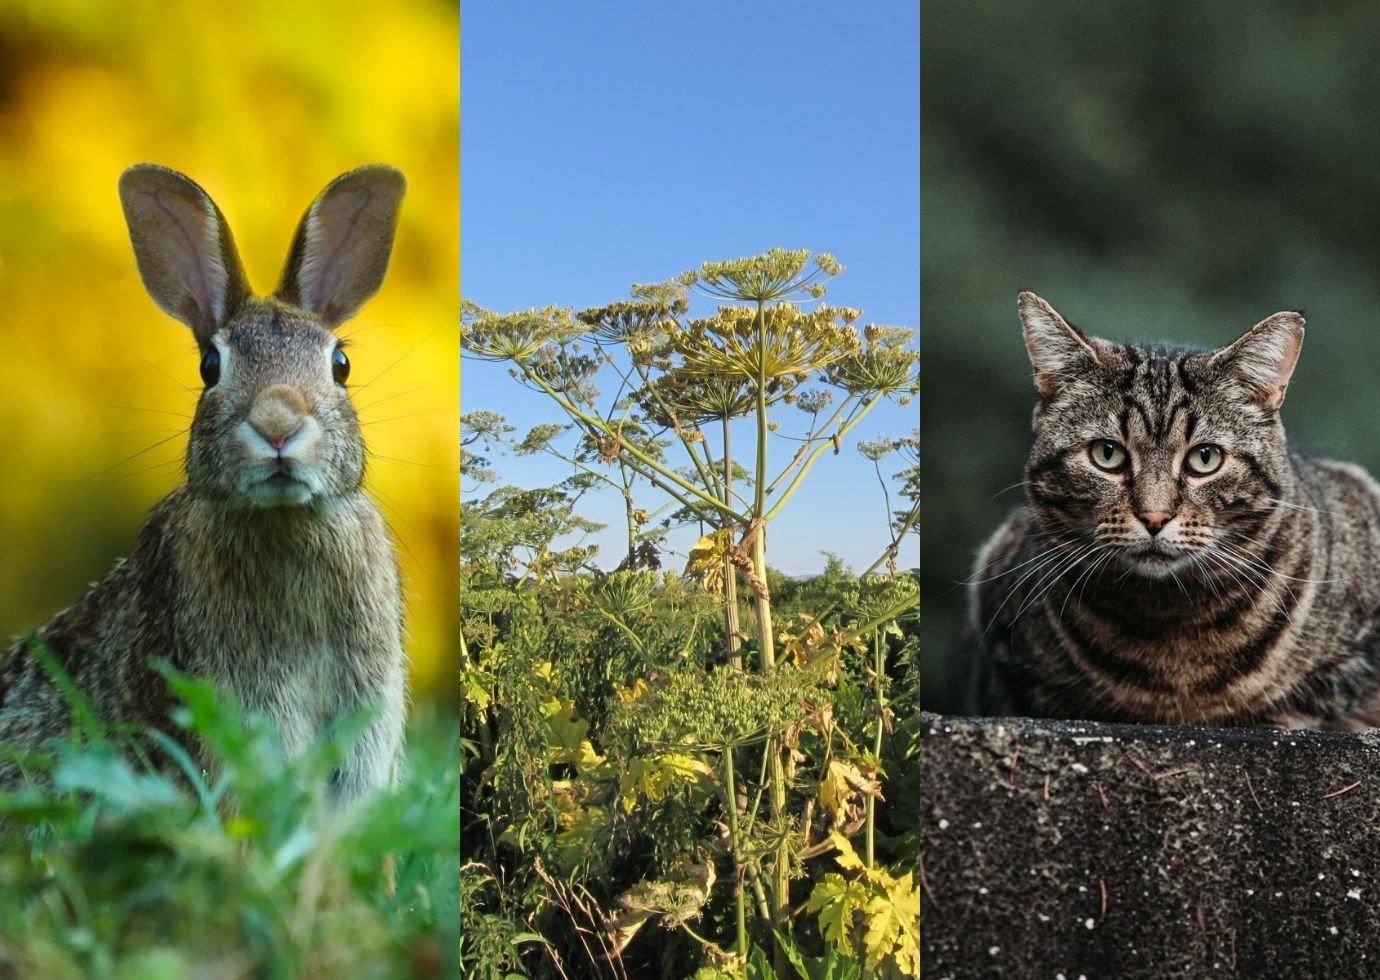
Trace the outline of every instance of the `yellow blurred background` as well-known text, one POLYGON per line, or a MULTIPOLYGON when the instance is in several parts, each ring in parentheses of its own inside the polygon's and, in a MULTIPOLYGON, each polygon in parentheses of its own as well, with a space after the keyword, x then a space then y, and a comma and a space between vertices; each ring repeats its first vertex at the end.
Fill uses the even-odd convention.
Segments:
POLYGON ((0 543, 0 633, 11 635, 38 625, 72 601, 131 547, 144 514, 180 481, 185 435, 200 387, 196 348, 189 329, 158 311, 139 282, 116 192, 117 177, 131 162, 152 161, 183 171, 204 187, 225 213, 256 292, 275 288, 293 230, 307 204, 337 174, 367 162, 388 162, 404 171, 409 184, 389 273, 378 295, 341 332, 351 338, 352 386, 371 454, 368 484, 398 537, 408 598, 409 649, 419 698, 452 697, 457 650, 459 10, 455 2, 412 0, 383 4, 291 0, 181 4, 87 0, 7 0, 0 8, 0 543))

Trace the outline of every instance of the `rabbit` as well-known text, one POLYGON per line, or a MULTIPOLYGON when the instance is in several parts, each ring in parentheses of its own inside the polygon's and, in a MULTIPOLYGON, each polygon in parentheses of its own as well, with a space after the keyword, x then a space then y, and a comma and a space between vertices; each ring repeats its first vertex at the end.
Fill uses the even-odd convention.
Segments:
MULTIPOLYGON (((367 453, 348 390, 349 361, 333 331, 377 291, 386 272, 405 183, 400 171, 372 165, 345 173, 329 184, 308 208, 295 233, 280 285, 269 298, 253 296, 224 217, 203 189, 176 170, 140 163, 122 173, 119 192, 142 282, 157 306, 191 328, 200 352, 201 392, 190 428, 183 483, 155 505, 131 552, 81 598, 38 629, 36 634, 103 722, 125 726, 166 728, 171 699, 158 659, 237 698, 246 711, 263 713, 276 724, 289 756, 302 752, 335 717, 374 708, 370 724, 330 777, 329 796, 344 806, 398 779, 408 696, 400 576, 391 535, 380 512, 362 488, 367 453)), ((71 732, 68 702, 24 639, 0 653, 0 743, 33 750, 71 732)), ((0 786, 13 786, 25 776, 14 761, 0 760, 0 786)), ((203 747, 184 735, 194 760, 213 772, 203 747)))

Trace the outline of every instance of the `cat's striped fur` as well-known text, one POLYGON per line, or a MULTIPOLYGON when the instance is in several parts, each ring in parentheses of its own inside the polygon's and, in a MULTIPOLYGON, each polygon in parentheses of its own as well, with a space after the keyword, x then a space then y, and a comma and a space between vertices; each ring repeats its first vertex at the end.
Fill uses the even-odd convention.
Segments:
POLYGON ((1027 500, 983 547, 973 576, 963 645, 968 658, 967 708, 974 712, 1166 723, 1245 724, 1354 729, 1380 725, 1380 486, 1357 466, 1305 457, 1289 450, 1278 413, 1304 336, 1302 315, 1275 313, 1228 347, 1209 352, 1111 343, 1083 335, 1036 295, 1025 292, 1018 304, 1039 396, 1026 475, 1027 500))

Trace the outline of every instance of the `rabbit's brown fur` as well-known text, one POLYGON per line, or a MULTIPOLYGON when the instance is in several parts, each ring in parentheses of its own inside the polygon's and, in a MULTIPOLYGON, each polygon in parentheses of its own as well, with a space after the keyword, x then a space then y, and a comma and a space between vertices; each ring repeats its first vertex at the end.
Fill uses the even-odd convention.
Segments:
MULTIPOLYGON (((300 752, 336 717, 374 707, 375 718, 331 779, 335 797, 346 802, 391 781, 399 764, 406 707, 406 674, 398 568, 388 528, 362 487, 366 450, 342 376, 333 328, 373 294, 384 276, 403 187, 402 175, 386 167, 366 167, 341 176, 321 193, 298 227, 281 286, 270 299, 252 297, 225 221, 204 191, 174 171, 142 164, 125 172, 120 191, 142 278, 158 305, 193 328, 207 381, 192 424, 186 459, 187 482, 157 504, 130 554, 78 601, 36 632, 103 721, 170 729, 168 684, 153 666, 159 658, 236 696, 247 710, 265 713, 277 724, 289 753, 300 752)), ((69 732, 67 701, 21 640, 0 655, 0 741, 35 749, 69 732)), ((14 763, 0 761, 0 786, 21 777, 14 763)))

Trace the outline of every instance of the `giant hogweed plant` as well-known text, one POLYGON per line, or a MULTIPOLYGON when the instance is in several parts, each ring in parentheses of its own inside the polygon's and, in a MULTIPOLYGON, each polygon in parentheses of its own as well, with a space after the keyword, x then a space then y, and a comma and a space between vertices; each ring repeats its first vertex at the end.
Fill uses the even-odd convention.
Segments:
MULTIPOLYGON (((716 689, 715 677, 732 681, 731 691, 788 691, 789 719, 742 706, 752 732, 728 726, 710 743, 681 732, 672 740, 645 739, 636 747, 667 764, 660 783, 678 773, 720 796, 734 867, 734 952, 722 955, 742 966, 749 950, 748 907, 752 906, 759 936, 789 929, 792 875, 804 854, 839 848, 836 826, 820 841, 810 840, 817 797, 835 825, 850 793, 867 798, 868 868, 871 873, 873 801, 880 796, 877 759, 883 729, 890 728, 884 670, 874 669, 873 702, 877 735, 869 748, 853 744, 829 716, 827 692, 838 679, 829 654, 854 645, 882 649, 882 632, 916 600, 907 594, 874 621, 828 627, 808 613, 783 632, 775 619, 767 565, 767 529, 823 456, 838 453, 843 441, 883 398, 907 402, 919 387, 913 329, 858 324, 860 311, 818 303, 841 266, 831 256, 776 249, 757 257, 706 264, 667 283, 633 287, 631 298, 577 313, 556 306, 503 314, 464 304, 461 347, 468 356, 508 363, 516 381, 554 401, 567 421, 531 435, 525 444, 558 453, 589 478, 613 487, 626 499, 629 552, 620 568, 654 567, 643 531, 650 512, 635 505, 634 490, 650 487, 707 527, 685 569, 720 599, 723 670, 665 675, 688 680, 683 693, 716 689), (781 405, 793 404, 809 417, 808 426, 773 470, 781 405), (692 291, 719 301, 711 316, 689 316, 692 291), (733 423, 740 418, 753 431, 739 466, 733 423), (801 764, 814 765, 819 794, 800 793, 801 764), (754 628, 750 637, 742 630, 739 592, 747 596, 754 628), (554 438, 566 428, 577 435, 575 451, 555 449, 554 438), (757 669, 745 677, 744 641, 755 642, 757 669), (676 762, 687 738, 699 754, 693 767, 676 762), (812 754, 800 749, 805 732, 818 741, 812 754), (599 387, 611 376, 611 394, 599 387)), ((900 544, 918 516, 918 481, 903 473, 913 506, 893 522, 891 543, 878 562, 893 571, 900 544)), ((893 449, 919 448, 913 439, 863 447, 874 462, 893 449)), ((666 694, 646 694, 663 718, 677 717, 666 694)), ((601 778, 601 763, 576 768, 576 780, 601 778)), ((903 963, 908 938, 891 936, 899 945, 892 962, 903 963)), ((775 955, 778 969, 785 969, 789 951, 783 944, 775 955)), ((609 794, 590 790, 581 799, 607 799, 609 794)), ((688 916, 665 914, 688 930, 688 916)), ((644 696, 636 693, 620 699, 630 705, 644 696)))

